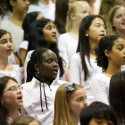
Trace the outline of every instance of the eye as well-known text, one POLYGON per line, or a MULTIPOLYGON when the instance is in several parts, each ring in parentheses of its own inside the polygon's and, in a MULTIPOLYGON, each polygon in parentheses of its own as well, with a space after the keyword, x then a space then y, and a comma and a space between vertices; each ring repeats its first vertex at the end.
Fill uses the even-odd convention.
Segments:
POLYGON ((84 14, 88 12, 85 10, 81 13, 85 13, 84 14))
POLYGON ((9 91, 13 91, 17 89, 15 88, 17 87, 13 86, 12 87, 7 90, 9 91))
POLYGON ((7 43, 7 40, 5 39, 3 40, 1 40, 0 43, 3 44, 7 43))
POLYGON ((51 64, 52 63, 52 59, 50 59, 46 61, 48 62, 46 63, 51 64))
POLYGON ((53 28, 51 26, 47 26, 46 29, 51 30, 53 28))
POLYGON ((10 38, 9 41, 10 42, 12 43, 12 38, 10 38))

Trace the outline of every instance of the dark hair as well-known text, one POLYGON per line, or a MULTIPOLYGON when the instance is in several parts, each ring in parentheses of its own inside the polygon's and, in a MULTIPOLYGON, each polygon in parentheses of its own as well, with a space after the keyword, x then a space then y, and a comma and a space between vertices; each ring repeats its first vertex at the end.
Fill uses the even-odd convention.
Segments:
POLYGON ((33 77, 37 78, 36 75, 37 72, 34 65, 37 64, 41 65, 42 61, 42 57, 43 53, 44 53, 49 49, 45 48, 41 48, 37 49, 32 53, 29 61, 27 67, 27 82, 32 80, 33 77))
MULTIPOLYGON (((6 4, 8 8, 11 12, 13 11, 12 4, 11 6, 10 0, 6 0, 6 4)), ((14 0, 12 1, 16 1, 18 0, 14 0)))
POLYGON ((56 0, 56 5, 55 18, 55 22, 54 22, 59 33, 61 34, 66 32, 65 25, 66 27, 66 20, 68 8, 68 1, 70 0, 56 0))
POLYGON ((113 123, 113 125, 117 125, 117 118, 115 113, 111 107, 101 102, 93 102, 93 103, 86 107, 85 107, 81 110, 80 117, 80 121, 81 125, 89 125, 89 121, 90 122, 92 118, 98 119, 102 119, 111 120, 113 123))
POLYGON ((3 76, 5 77, 1 77, 0 80, 0 125, 7 125, 7 120, 9 113, 8 115, 8 110, 3 104, 1 99, 3 94, 3 90, 4 90, 9 80, 11 80, 15 82, 17 82, 13 77, 7 76, 3 76))
POLYGON ((109 102, 112 107, 117 114, 118 114, 118 118, 121 123, 123 119, 124 122, 125 120, 125 71, 121 72, 116 73, 111 77, 109 89, 109 102))
POLYGON ((29 40, 29 36, 30 26, 33 22, 34 21, 36 20, 39 13, 40 13, 42 12, 35 11, 33 12, 31 12, 25 15, 22 25, 22 27, 24 31, 24 40, 30 41, 29 40))
POLYGON ((107 36, 101 39, 97 48, 96 51, 97 59, 96 57, 97 63, 97 65, 101 67, 102 67, 103 71, 107 69, 108 65, 108 58, 105 54, 104 52, 105 50, 112 51, 112 48, 114 44, 115 40, 116 40, 121 37, 117 35, 110 35, 108 36, 107 36))
POLYGON ((29 123, 33 122, 35 120, 39 123, 39 124, 40 125, 40 123, 41 122, 37 121, 34 117, 27 115, 22 115, 20 116, 15 119, 14 120, 11 124, 12 125, 29 125, 29 123))
POLYGON ((88 36, 86 36, 87 31, 92 23, 92 21, 96 18, 100 18, 104 21, 101 16, 97 15, 90 15, 86 16, 86 17, 82 19, 80 26, 79 33, 79 40, 78 45, 77 52, 80 52, 80 55, 82 64, 82 68, 84 72, 85 80, 87 80, 88 74, 88 69, 85 61, 85 57, 86 55, 90 64, 90 58, 89 60, 90 56, 90 46, 88 38, 88 36))
MULTIPOLYGON (((50 19, 42 18, 43 19, 35 20, 31 25, 31 26, 29 34, 29 42, 28 51, 33 50, 35 50, 39 48, 43 47, 47 48, 46 42, 44 38, 43 32, 42 30, 47 23, 52 21, 50 19)), ((59 51, 57 47, 57 43, 54 43, 50 45, 49 48, 51 50, 56 54, 58 59, 60 70, 60 76, 63 76, 64 72, 63 66, 62 59, 59 54, 59 51)))
POLYGON ((11 34, 7 31, 2 29, 0 29, 0 38, 4 35, 8 33, 11 34))

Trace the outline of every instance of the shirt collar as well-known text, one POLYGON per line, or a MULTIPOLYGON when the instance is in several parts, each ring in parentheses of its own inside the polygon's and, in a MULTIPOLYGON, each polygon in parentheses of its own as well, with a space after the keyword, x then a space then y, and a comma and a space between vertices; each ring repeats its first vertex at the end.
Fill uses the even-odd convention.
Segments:
MULTIPOLYGON (((33 77, 31 83, 31 88, 33 88, 40 85, 38 84, 40 83, 35 77, 33 77)), ((51 83, 50 87, 56 85, 54 84, 58 84, 58 79, 57 77, 54 81, 53 79, 52 85, 51 83)), ((45 87, 49 85, 45 84, 44 84, 45 87)))

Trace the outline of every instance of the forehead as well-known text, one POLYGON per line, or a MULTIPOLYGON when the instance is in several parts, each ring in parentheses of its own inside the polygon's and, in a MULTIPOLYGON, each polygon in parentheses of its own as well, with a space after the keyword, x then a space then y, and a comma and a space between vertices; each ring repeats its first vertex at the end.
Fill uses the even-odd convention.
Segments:
POLYGON ((125 7, 121 7, 117 9, 115 13, 115 15, 121 13, 125 13, 125 7))
POLYGON ((54 25, 55 24, 51 21, 50 21, 44 26, 46 27, 50 25, 54 25))
POLYGON ((13 86, 18 86, 18 85, 15 81, 11 80, 9 80, 5 88, 6 89, 7 89, 13 86))
POLYGON ((90 7, 88 3, 86 2, 78 1, 80 2, 76 7, 76 11, 89 10, 90 10, 90 7))
POLYGON ((120 44, 125 46, 125 39, 121 38, 118 38, 118 39, 114 41, 114 46, 116 46, 120 44))
POLYGON ((98 24, 104 24, 104 22, 101 18, 97 17, 94 19, 93 18, 91 25, 96 24, 100 23, 98 24))
POLYGON ((52 51, 50 50, 48 50, 42 54, 42 59, 55 58, 57 58, 56 54, 52 51))
POLYGON ((86 96, 86 90, 84 88, 80 88, 75 91, 73 93, 72 97, 76 98, 82 96, 86 96))
POLYGON ((12 36, 8 33, 4 34, 0 39, 0 40, 6 38, 10 38, 12 36))

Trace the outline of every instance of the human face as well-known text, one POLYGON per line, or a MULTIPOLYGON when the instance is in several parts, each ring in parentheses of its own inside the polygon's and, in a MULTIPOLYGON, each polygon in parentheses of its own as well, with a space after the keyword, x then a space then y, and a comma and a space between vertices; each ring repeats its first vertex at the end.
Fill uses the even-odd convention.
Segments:
POLYGON ((73 92, 72 97, 71 95, 71 100, 70 98, 68 105, 69 103, 69 109, 72 117, 73 116, 77 118, 79 118, 80 113, 81 109, 87 105, 86 99, 87 95, 86 97, 86 92, 84 88, 81 88, 73 92))
POLYGON ((98 46, 98 44, 101 38, 104 38, 102 37, 106 36, 106 32, 105 25, 102 19, 98 17, 94 19, 91 24, 86 34, 87 37, 88 35, 89 42, 96 42, 98 46))
POLYGON ((97 118, 92 118, 89 123, 88 125, 113 125, 112 121, 110 120, 103 119, 99 118, 101 119, 97 118))
POLYGON ((117 10, 116 11, 113 18, 112 25, 114 28, 115 26, 116 32, 117 32, 121 31, 119 32, 125 32, 125 7, 121 7, 117 10))
MULTIPOLYGON (((79 26, 81 22, 81 20, 85 17, 90 14, 90 8, 88 4, 89 3, 86 3, 81 1, 81 5, 80 5, 76 8, 76 12, 74 13, 75 23, 79 26)), ((78 26, 78 28, 79 28, 79 27, 78 26)))
POLYGON ((56 55, 53 51, 49 50, 46 51, 46 52, 42 54, 42 65, 41 72, 43 72, 44 76, 44 78, 45 82, 50 81, 51 82, 57 77, 59 65, 58 64, 58 60, 56 55))
POLYGON ((118 40, 114 41, 114 44, 112 48, 111 52, 109 52, 109 57, 110 55, 109 61, 113 64, 117 65, 118 66, 125 65, 125 40, 121 38, 118 38, 118 40))
POLYGON ((30 121, 29 125, 40 125, 38 121, 36 120, 35 120, 31 122, 30 121))
POLYGON ((12 39, 9 33, 8 33, 4 35, 0 38, 0 55, 1 57, 4 56, 2 57, 9 56, 10 56, 13 50, 12 39))
POLYGON ((36 20, 43 18, 44 18, 44 15, 42 13, 38 13, 36 20))
POLYGON ((29 4, 30 4, 29 0, 15 0, 17 1, 12 0, 12 4, 11 2, 13 8, 13 12, 16 12, 22 14, 26 14, 29 8, 29 4))
POLYGON ((70 7, 72 3, 76 1, 79 1, 77 0, 70 0, 68 1, 69 5, 70 7))
POLYGON ((113 0, 114 5, 125 5, 125 0, 113 0))
POLYGON ((54 25, 54 23, 53 22, 49 22, 44 26, 43 31, 44 39, 46 40, 47 46, 51 45, 52 43, 56 43, 56 31, 54 25))
POLYGON ((3 104, 8 110, 12 109, 16 109, 16 110, 23 106, 22 93, 20 89, 18 89, 18 88, 19 86, 15 81, 11 80, 9 80, 4 90, 2 91, 4 92, 2 96, 2 99, 1 99, 3 103, 3 104), (17 88, 17 89, 18 90, 13 90, 10 88, 14 88, 13 87, 17 88))

